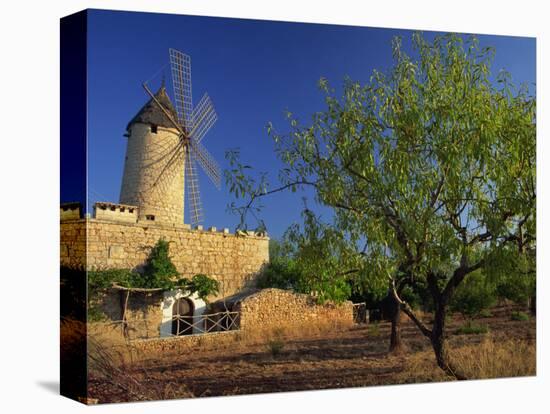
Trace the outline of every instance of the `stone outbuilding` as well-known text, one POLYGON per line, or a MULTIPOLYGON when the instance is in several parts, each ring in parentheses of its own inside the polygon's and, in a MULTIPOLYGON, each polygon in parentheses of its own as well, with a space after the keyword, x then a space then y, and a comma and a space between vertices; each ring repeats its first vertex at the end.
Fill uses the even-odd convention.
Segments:
POLYGON ((102 308, 111 321, 125 321, 124 328, 126 337, 130 339, 149 339, 238 330, 245 332, 263 332, 278 328, 307 329, 312 326, 339 329, 351 326, 354 322, 353 315, 353 305, 349 301, 339 304, 330 303, 320 304, 310 295, 296 293, 286 290, 271 288, 267 289, 249 289, 215 302, 207 304, 195 295, 190 296, 179 290, 173 291, 163 291, 159 289, 111 289, 103 297, 102 308))

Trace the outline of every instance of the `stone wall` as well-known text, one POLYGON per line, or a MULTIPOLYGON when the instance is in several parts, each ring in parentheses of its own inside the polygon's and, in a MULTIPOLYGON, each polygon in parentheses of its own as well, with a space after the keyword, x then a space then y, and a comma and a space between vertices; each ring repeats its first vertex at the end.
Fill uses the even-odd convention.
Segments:
POLYGON ((111 321, 119 323, 122 319, 125 302, 126 304, 126 313, 125 318, 128 322, 126 335, 128 339, 158 338, 160 335, 160 329, 163 315, 161 305, 163 294, 162 292, 132 292, 127 296, 128 291, 113 289, 109 289, 98 296, 92 305, 97 306, 105 315, 110 323, 111 321))
POLYGON ((60 247, 60 262, 61 266, 66 266, 72 268, 86 268, 86 230, 87 230, 84 219, 77 218, 62 221, 61 227, 60 238, 61 242, 60 247))
POLYGON ((82 261, 85 256, 88 269, 124 268, 138 269, 144 264, 151 249, 159 239, 163 238, 170 242, 170 254, 173 262, 183 277, 190 277, 202 273, 214 278, 220 282, 220 292, 213 300, 231 295, 246 287, 253 286, 257 275, 262 271, 264 264, 269 261, 268 238, 251 235, 236 235, 223 231, 190 229, 186 226, 163 225, 159 223, 127 223, 88 218, 88 219, 61 221, 61 263, 68 266, 85 265, 82 261), (83 252, 87 236, 87 251, 83 252))
POLYGON ((183 354, 187 352, 192 352, 198 349, 216 349, 235 346, 242 338, 242 333, 236 329, 232 331, 216 332, 206 334, 190 335, 164 338, 160 339, 149 339, 133 341, 132 346, 138 351, 143 353, 143 355, 150 355, 183 354))
POLYGON ((272 288, 262 290, 245 298, 238 303, 234 310, 240 312, 240 329, 244 331, 268 329, 279 327, 292 326, 297 328, 325 324, 329 326, 340 327, 351 326, 353 322, 353 306, 350 300, 338 305, 330 303, 319 305, 312 296, 279 289, 272 288))
MULTIPOLYGON (((195 349, 217 348, 227 346, 233 346, 240 341, 251 343, 262 343, 272 337, 279 329, 282 335, 295 338, 306 338, 314 334, 332 332, 348 328, 353 325, 353 304, 348 301, 338 305, 329 303, 321 305, 317 304, 311 296, 278 289, 264 289, 250 295, 239 301, 233 310, 240 311, 240 329, 191 335, 160 337, 160 328, 162 317, 161 302, 163 293, 157 292, 149 294, 133 292, 129 297, 127 312, 128 329, 125 335, 121 325, 103 324, 92 324, 91 334, 100 337, 110 330, 121 338, 131 339, 135 348, 146 353, 185 352, 195 349)), ((103 301, 103 308, 111 320, 120 320, 125 295, 124 291, 116 292, 112 291, 107 295, 108 301, 103 301), (112 307, 112 311, 108 311, 109 300, 112 307)))

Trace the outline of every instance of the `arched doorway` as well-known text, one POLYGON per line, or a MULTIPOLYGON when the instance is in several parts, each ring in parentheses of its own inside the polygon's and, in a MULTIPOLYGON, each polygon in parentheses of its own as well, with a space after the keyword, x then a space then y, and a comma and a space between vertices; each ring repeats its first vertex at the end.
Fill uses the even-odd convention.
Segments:
POLYGON ((178 298, 174 303, 172 310, 172 335, 188 335, 193 333, 193 322, 194 306, 192 301, 186 298, 178 298))

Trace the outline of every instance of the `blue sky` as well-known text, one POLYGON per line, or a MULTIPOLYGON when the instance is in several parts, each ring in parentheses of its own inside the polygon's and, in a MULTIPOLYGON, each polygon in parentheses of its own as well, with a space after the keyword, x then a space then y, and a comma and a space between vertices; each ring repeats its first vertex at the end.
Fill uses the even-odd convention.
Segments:
MULTIPOLYGON (((316 86, 322 76, 338 89, 346 75, 359 82, 367 82, 373 69, 384 71, 391 66, 391 39, 397 35, 402 36, 406 49, 410 46, 411 31, 390 29, 293 23, 93 10, 89 13, 88 34, 88 91, 89 208, 96 201, 118 201, 126 147, 125 128, 128 122, 148 99, 141 85, 168 63, 168 47, 176 48, 191 56, 194 104, 208 91, 218 112, 218 121, 202 141, 224 170, 228 165, 224 158, 225 151, 232 148, 240 148, 242 160, 260 171, 268 171, 274 179, 280 166, 273 152, 273 145, 266 132, 265 126, 270 120, 279 131, 288 127, 283 112, 288 109, 306 122, 311 114, 323 108, 323 96, 316 86)), ((483 36, 479 37, 481 46, 494 46, 496 50, 493 73, 503 68, 509 71, 516 83, 525 82, 535 85, 535 39, 504 36, 483 36)), ((300 220, 302 197, 308 196, 310 207, 314 206, 311 192, 278 193, 265 200, 262 216, 272 237, 279 237, 292 222, 300 220)), ((211 184, 204 173, 199 171, 206 226, 234 228, 239 219, 226 211, 227 204, 233 200, 223 183, 220 192, 211 184)), ((158 85, 162 77, 158 76, 151 80, 151 85, 158 85)), ((327 218, 330 210, 317 208, 327 218)), ((430 39, 436 34, 424 33, 430 39)))

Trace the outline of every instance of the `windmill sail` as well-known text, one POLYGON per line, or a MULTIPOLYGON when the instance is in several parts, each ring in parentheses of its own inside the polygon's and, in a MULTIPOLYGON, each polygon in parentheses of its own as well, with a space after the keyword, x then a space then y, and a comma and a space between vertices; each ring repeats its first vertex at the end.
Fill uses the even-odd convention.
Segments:
POLYGON ((190 210, 191 222, 195 224, 202 222, 203 218, 202 204, 200 196, 199 182, 195 167, 195 161, 191 152, 187 150, 186 155, 185 172, 187 191, 187 197, 189 202, 190 210))
MULTIPOLYGON (((202 98, 194 110, 192 100, 191 67, 191 60, 189 56, 175 49, 169 49, 175 107, 177 115, 177 120, 169 119, 180 133, 180 142, 173 151, 169 163, 173 163, 182 147, 185 153, 184 164, 187 197, 190 213, 191 224, 197 224, 203 220, 203 213, 199 187, 199 181, 196 169, 197 162, 219 190, 221 183, 221 174, 219 165, 202 144, 201 141, 217 120, 217 114, 210 98, 206 93, 202 98)), ((164 113, 168 112, 161 103, 154 96, 144 82, 145 90, 164 113)))
POLYGON ((199 143, 202 139, 217 120, 217 115, 213 105, 209 96, 206 93, 201 99, 193 111, 192 118, 193 129, 191 131, 191 137, 199 143))
POLYGON ((175 49, 169 49, 175 104, 179 122, 187 132, 191 131, 193 127, 192 122, 192 114, 193 110, 192 97, 191 68, 191 59, 190 57, 175 49))
POLYGON ((191 141, 191 151, 207 175, 215 185, 219 190, 221 186, 221 174, 220 169, 218 164, 213 157, 200 142, 193 139, 191 141))

